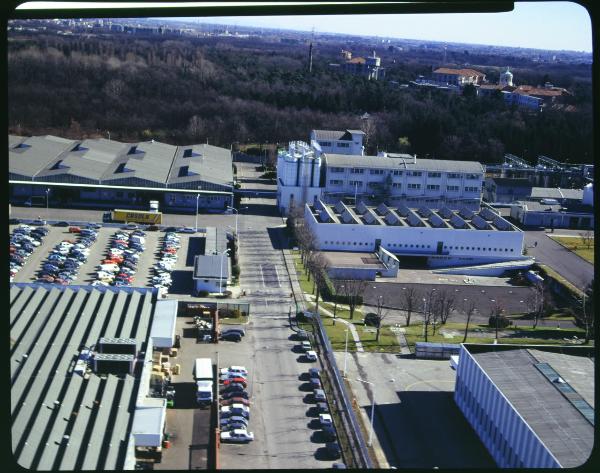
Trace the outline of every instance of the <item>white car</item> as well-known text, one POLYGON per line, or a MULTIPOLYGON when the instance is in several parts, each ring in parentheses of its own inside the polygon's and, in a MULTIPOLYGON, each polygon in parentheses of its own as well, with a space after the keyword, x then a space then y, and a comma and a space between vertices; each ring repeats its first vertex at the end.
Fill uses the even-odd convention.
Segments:
POLYGON ((110 273, 115 272, 119 270, 119 266, 116 264, 112 264, 108 263, 110 264, 105 264, 99 265, 99 269, 102 271, 108 272, 110 273))
POLYGON ((228 371, 226 372, 221 372, 219 377, 220 381, 224 381, 232 378, 239 377, 246 379, 246 375, 245 375, 238 373, 233 373, 228 371))
POLYGON ((253 432, 248 432, 244 429, 236 429, 226 432, 221 432, 220 436, 222 442, 249 442, 254 440, 254 436, 253 432))
POLYGON ((104 279, 111 278, 111 280, 115 276, 111 273, 104 271, 98 271, 96 274, 97 279, 101 280, 104 279))
POLYGON ((220 408, 221 415, 222 414, 226 414, 224 415, 232 414, 236 411, 241 411, 249 415, 250 411, 249 407, 244 405, 240 403, 236 403, 229 406, 224 406, 220 408))
POLYGON ((91 283, 91 286, 109 286, 111 285, 107 282, 100 280, 96 280, 91 283))
POLYGON ((112 253, 118 255, 123 255, 123 253, 124 251, 117 248, 111 248, 109 251, 109 253, 112 253))
POLYGON ((248 373, 248 372, 245 367, 241 366, 229 366, 231 367, 221 369, 220 372, 221 375, 226 374, 242 375, 243 377, 247 377, 248 373))
POLYGON ((54 250, 54 253, 57 253, 61 255, 68 255, 70 252, 70 248, 59 247, 54 250))
POLYGON ((311 361, 317 361, 317 355, 315 351, 311 350, 308 350, 305 355, 308 360, 311 361))
POLYGON ((330 414, 319 414, 319 421, 321 425, 322 426, 329 425, 333 425, 332 419, 330 414))
POLYGON ((303 341, 301 344, 303 351, 307 352, 310 351, 311 351, 312 347, 310 342, 308 341, 303 341))

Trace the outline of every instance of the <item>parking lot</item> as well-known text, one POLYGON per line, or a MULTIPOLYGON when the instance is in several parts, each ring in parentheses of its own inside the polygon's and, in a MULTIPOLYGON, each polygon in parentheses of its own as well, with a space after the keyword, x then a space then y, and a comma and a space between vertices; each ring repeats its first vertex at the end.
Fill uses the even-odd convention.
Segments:
MULTIPOLYGON (((35 282, 39 271, 56 245, 65 240, 76 242, 79 238, 77 233, 69 233, 69 227, 59 227, 47 225, 48 233, 40 246, 35 248, 23 266, 14 277, 14 282, 35 282)), ((184 234, 179 234, 181 247, 177 252, 178 259, 173 268, 173 289, 175 293, 180 294, 190 295, 193 287, 192 275, 194 255, 200 248, 200 244, 189 245, 190 236, 195 241, 203 239, 204 234, 184 234)), ((95 281, 99 265, 106 259, 112 238, 119 228, 111 227, 104 227, 97 230, 97 239, 89 248, 89 254, 86 261, 78 268, 76 278, 70 283, 87 285, 95 281)), ((132 286, 139 287, 152 287, 153 266, 160 258, 159 253, 165 233, 161 231, 147 231, 145 236, 144 251, 139 254, 139 259, 132 280, 132 286)), ((12 233, 18 225, 10 225, 8 230, 12 233)))
MULTIPOLYGON (((364 428, 369 429, 372 399, 375 395, 375 410, 373 444, 380 467, 413 468, 494 468, 495 464, 485 448, 454 402, 453 395, 456 373, 450 366, 448 360, 427 360, 390 354, 364 353, 353 353, 348 359, 348 382, 361 412, 364 428), (372 386, 357 379, 373 383, 372 386)), ((344 365, 344 352, 335 352, 336 360, 339 366, 344 365)))

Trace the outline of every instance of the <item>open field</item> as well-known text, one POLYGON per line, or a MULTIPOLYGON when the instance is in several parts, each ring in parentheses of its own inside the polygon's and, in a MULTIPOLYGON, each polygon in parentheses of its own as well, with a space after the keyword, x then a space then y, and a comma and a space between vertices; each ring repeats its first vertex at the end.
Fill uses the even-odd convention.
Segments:
POLYGON ((594 263, 594 241, 592 237, 590 244, 586 244, 582 238, 578 236, 571 236, 567 237, 563 236, 551 236, 552 239, 557 242, 570 251, 571 251, 587 261, 592 264, 594 263))

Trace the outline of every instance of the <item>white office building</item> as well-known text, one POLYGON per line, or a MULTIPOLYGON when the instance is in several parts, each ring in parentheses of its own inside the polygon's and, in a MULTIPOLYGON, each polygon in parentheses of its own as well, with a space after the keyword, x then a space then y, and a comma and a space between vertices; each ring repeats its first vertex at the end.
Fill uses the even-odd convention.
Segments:
POLYGON ((364 151, 363 140, 365 133, 360 130, 350 130, 341 131, 331 130, 312 130, 310 137, 311 143, 316 142, 322 153, 332 153, 352 155, 363 155, 364 151))
POLYGON ((346 200, 376 204, 383 202, 389 205, 406 205, 410 207, 426 206, 432 208, 448 207, 454 210, 465 208, 477 211, 480 207, 484 168, 479 162, 424 159, 406 154, 395 154, 382 152, 375 156, 354 155, 325 152, 314 139, 310 145, 301 141, 290 142, 288 149, 279 152, 277 165, 278 197, 278 206, 282 214, 286 215, 292 205, 302 207, 307 203, 314 203, 317 198, 329 203, 346 200))
POLYGON ((435 211, 425 207, 411 209, 405 206, 391 207, 381 204, 376 207, 368 206, 361 202, 356 206, 349 206, 340 201, 333 205, 317 200, 315 204, 306 204, 304 213, 305 221, 317 238, 317 248, 324 251, 374 252, 383 247, 402 261, 403 257, 418 257, 430 267, 476 266, 503 263, 498 272, 532 265, 532 260, 523 254, 524 233, 489 208, 483 208, 477 213, 464 208, 458 212, 445 207, 435 211))

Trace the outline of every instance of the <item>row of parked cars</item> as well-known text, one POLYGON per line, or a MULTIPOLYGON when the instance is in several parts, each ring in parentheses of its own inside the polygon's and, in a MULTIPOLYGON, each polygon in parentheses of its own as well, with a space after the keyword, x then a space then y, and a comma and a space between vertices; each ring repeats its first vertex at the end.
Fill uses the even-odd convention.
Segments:
POLYGON ((230 366, 219 371, 220 407, 219 405, 220 438, 222 442, 248 443, 254 439, 254 433, 248 431, 248 426, 250 418, 250 404, 248 391, 246 392, 248 372, 246 368, 242 366, 230 366))
POLYGON ((9 261, 10 263, 9 268, 10 282, 13 282, 15 275, 23 266, 36 247, 42 243, 43 239, 48 234, 48 229, 44 227, 40 227, 34 228, 27 225, 21 225, 14 229, 11 235, 9 249, 10 254, 9 261))
POLYGON ((159 253, 160 258, 153 268, 155 273, 151 280, 154 287, 167 291, 172 284, 172 280, 170 274, 178 258, 177 253, 178 249, 181 247, 179 237, 176 232, 168 231, 163 238, 162 247, 159 253))
POLYGON ((86 262, 89 255, 89 248, 93 245, 97 238, 97 231, 93 224, 87 227, 79 230, 77 240, 69 239, 65 239, 56 245, 49 254, 47 260, 43 263, 42 268, 38 274, 38 282, 51 283, 66 285, 75 280, 80 267, 86 262))
POLYGON ((131 286, 135 275, 140 253, 145 250, 145 232, 136 229, 130 232, 119 230, 112 236, 109 248, 106 257, 98 267, 96 279, 91 285, 98 285, 131 286))

